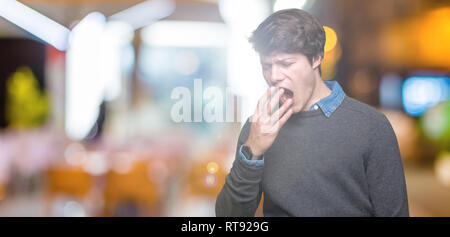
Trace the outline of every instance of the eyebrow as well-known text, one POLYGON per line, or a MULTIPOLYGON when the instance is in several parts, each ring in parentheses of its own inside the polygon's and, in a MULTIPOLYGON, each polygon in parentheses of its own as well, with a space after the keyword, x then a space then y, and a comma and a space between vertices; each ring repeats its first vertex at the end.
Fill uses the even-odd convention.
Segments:
MULTIPOLYGON (((296 58, 292 57, 288 57, 286 58, 276 59, 275 62, 276 63, 282 62, 287 60, 294 59, 296 58)), ((262 63, 266 64, 270 64, 273 62, 267 62, 269 61, 262 60, 262 63)))
POLYGON ((293 57, 289 57, 285 58, 277 59, 277 61, 283 61, 291 59, 296 59, 293 57))

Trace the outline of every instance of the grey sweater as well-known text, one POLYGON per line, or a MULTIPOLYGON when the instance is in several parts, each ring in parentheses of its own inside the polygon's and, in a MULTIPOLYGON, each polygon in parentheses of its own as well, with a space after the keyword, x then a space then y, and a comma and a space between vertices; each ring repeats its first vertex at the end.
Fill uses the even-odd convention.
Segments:
MULTIPOLYGON (((365 104, 346 96, 342 103, 328 119, 320 110, 300 112, 292 115, 280 131, 274 143, 264 154, 264 166, 258 167, 248 165, 241 160, 237 150, 235 160, 224 185, 216 201, 216 216, 253 216, 264 192, 263 212, 265 216, 409 216, 407 195, 403 168, 397 141, 391 125, 383 114, 365 104)), ((248 139, 250 124, 248 120, 241 131, 237 145, 238 149, 248 139)))

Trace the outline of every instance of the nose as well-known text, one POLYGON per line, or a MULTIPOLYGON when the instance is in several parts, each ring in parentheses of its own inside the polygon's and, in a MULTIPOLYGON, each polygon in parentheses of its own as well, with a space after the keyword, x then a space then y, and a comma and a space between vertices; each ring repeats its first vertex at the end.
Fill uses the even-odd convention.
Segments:
POLYGON ((285 79, 285 76, 280 67, 276 65, 274 65, 272 66, 271 77, 271 81, 274 85, 281 81, 285 79))

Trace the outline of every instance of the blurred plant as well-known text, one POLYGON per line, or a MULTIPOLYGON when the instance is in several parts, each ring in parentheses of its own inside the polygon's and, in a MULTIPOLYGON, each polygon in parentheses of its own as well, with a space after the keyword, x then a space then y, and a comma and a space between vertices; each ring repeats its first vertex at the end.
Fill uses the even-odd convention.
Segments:
POLYGON ((421 124, 424 132, 427 138, 436 143, 441 150, 450 150, 450 100, 448 100, 438 104, 427 111, 420 119, 421 124))
POLYGON ((9 78, 7 82, 7 91, 6 116, 10 127, 23 128, 34 127, 44 123, 47 118, 49 111, 49 105, 47 96, 45 91, 41 91, 37 80, 33 73, 29 67, 19 67, 9 78))

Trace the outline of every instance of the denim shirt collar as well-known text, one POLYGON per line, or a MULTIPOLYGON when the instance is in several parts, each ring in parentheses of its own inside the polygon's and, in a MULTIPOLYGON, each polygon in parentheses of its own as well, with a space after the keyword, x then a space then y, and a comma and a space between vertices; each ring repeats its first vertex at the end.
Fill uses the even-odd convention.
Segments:
POLYGON ((345 96, 345 93, 337 81, 324 81, 325 83, 331 91, 331 94, 311 106, 310 110, 314 110, 318 107, 322 110, 325 115, 328 119, 331 115, 338 107, 342 102, 345 96))

